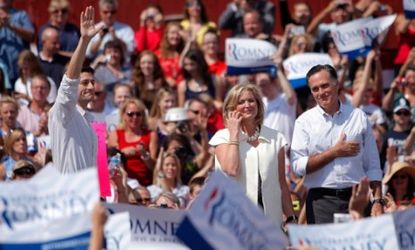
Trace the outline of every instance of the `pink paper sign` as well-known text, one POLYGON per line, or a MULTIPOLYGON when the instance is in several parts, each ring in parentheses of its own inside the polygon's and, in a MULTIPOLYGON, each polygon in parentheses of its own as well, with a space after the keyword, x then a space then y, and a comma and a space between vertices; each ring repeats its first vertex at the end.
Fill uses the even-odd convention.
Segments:
POLYGON ((107 154, 106 139, 106 126, 104 122, 92 122, 91 126, 95 132, 97 137, 97 163, 98 175, 100 190, 100 197, 106 197, 111 196, 110 181, 108 166, 107 154))

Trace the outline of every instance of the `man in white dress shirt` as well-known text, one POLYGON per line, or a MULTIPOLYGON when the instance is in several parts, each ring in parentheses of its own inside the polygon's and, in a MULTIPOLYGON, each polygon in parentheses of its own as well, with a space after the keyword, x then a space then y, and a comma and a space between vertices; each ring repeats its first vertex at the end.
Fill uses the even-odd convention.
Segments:
POLYGON ((100 27, 95 25, 94 20, 94 8, 88 7, 81 14, 80 21, 81 37, 70 61, 66 72, 61 83, 56 101, 49 113, 49 120, 48 125, 51 138, 51 146, 54 165, 63 173, 73 173, 85 168, 96 166, 97 143, 96 136, 90 125, 93 119, 91 115, 86 111, 87 105, 94 97, 94 76, 92 68, 82 68, 85 56, 87 46, 91 38, 99 31, 100 27))
POLYGON ((291 148, 291 155, 293 170, 298 176, 305 176, 304 184, 309 190, 306 202, 306 212, 308 224, 333 223, 333 213, 348 213, 348 207, 353 185, 357 184, 363 177, 367 176, 370 182, 374 198, 371 210, 372 215, 379 215, 383 213, 384 200, 382 199, 381 188, 382 171, 381 171, 378 152, 370 124, 364 112, 347 104, 342 104, 339 100, 339 86, 336 71, 331 65, 315 65, 307 74, 307 81, 317 105, 304 113, 296 120, 291 148))

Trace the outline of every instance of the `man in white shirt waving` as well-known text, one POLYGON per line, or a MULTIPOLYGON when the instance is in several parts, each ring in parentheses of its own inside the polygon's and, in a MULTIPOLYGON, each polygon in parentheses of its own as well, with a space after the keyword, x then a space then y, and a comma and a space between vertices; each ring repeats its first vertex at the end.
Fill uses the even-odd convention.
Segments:
POLYGON ((370 182, 373 193, 372 215, 380 215, 383 211, 383 201, 381 191, 381 184, 382 172, 380 167, 379 156, 375 141, 370 124, 365 113, 361 110, 340 102, 339 97, 339 85, 336 71, 331 65, 315 65, 307 74, 307 79, 311 92, 317 103, 315 107, 302 114, 295 122, 291 151, 292 166, 295 173, 300 176, 305 176, 304 184, 309 190, 306 202, 306 212, 308 224, 333 223, 333 213, 348 213, 348 207, 353 185, 357 184, 363 177, 367 176, 370 182))
POLYGON ((87 104, 94 98, 94 77, 92 68, 82 68, 85 56, 87 46, 92 37, 100 30, 100 26, 95 26, 94 19, 94 9, 90 6, 81 13, 80 22, 81 37, 70 61, 66 72, 61 83, 56 101, 49 113, 49 121, 48 126, 50 132, 52 153, 54 165, 63 173, 72 173, 88 167, 96 167, 97 139, 94 132, 91 128, 92 117, 86 110, 87 104))

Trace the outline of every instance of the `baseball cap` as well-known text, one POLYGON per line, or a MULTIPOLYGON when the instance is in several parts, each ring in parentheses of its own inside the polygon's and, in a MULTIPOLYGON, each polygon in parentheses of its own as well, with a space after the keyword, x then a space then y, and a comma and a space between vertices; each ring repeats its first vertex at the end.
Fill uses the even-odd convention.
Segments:
POLYGON ((176 107, 168 109, 164 117, 164 121, 167 122, 178 122, 180 121, 189 120, 189 117, 187 113, 187 109, 185 108, 176 107))
POLYGON ((409 102, 406 98, 402 97, 396 99, 393 104, 393 111, 394 113, 398 111, 403 109, 409 111, 411 111, 409 102))

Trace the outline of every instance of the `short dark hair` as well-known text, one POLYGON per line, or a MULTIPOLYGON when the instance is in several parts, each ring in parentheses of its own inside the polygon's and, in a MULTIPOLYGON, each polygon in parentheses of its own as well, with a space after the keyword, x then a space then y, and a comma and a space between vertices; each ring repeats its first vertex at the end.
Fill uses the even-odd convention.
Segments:
POLYGON ((309 84, 309 81, 310 77, 319 72, 323 70, 329 73, 330 78, 337 81, 338 79, 337 73, 334 67, 328 64, 324 64, 324 65, 319 64, 314 66, 308 71, 306 76, 307 84, 309 84))
POLYGON ((95 72, 93 68, 88 65, 84 66, 83 66, 81 70, 81 73, 89 73, 93 75, 94 75, 94 71, 95 72))

